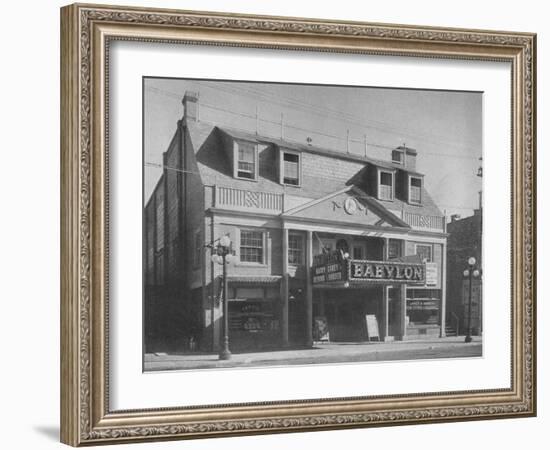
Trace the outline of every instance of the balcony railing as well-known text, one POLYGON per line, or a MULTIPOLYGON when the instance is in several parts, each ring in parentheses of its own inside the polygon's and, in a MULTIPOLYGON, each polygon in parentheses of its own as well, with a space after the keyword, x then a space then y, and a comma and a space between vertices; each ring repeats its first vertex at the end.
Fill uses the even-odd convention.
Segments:
POLYGON ((441 231, 445 231, 445 220, 444 216, 436 216, 416 214, 403 211, 402 214, 402 219, 409 225, 414 228, 421 229, 434 230, 441 231))
POLYGON ((274 213, 281 213, 283 206, 283 194, 253 191, 221 186, 215 186, 215 207, 243 210, 261 210, 274 213))

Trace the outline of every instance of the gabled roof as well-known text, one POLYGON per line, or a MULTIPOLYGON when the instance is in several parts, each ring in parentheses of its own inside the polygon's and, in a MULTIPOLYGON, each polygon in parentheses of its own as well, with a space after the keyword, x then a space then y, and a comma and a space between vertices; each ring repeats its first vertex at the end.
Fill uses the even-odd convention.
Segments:
POLYGON ((304 197, 310 199, 317 198, 342 188, 346 186, 346 180, 331 178, 322 178, 304 174, 303 182, 300 188, 281 185, 273 164, 264 166, 260 160, 260 175, 257 180, 252 181, 233 178, 231 162, 223 149, 225 145, 225 138, 250 140, 268 145, 272 144, 252 134, 237 132, 228 133, 226 128, 221 129, 215 126, 202 123, 189 123, 188 128, 192 146, 196 156, 197 169, 204 185, 220 185, 240 189, 277 193, 281 194, 286 193, 299 197, 304 197))
POLYGON ((311 201, 283 213, 282 216, 289 219, 293 218, 308 219, 318 222, 327 221, 331 222, 335 221, 366 226, 380 227, 389 226, 394 227, 411 228, 408 224, 380 204, 374 199, 356 186, 348 186, 323 197, 311 201))
MULTIPOLYGON (((196 171, 204 185, 220 185, 238 189, 285 194, 310 200, 318 199, 344 189, 352 187, 359 189, 361 173, 369 163, 384 168, 401 169, 402 166, 357 155, 353 155, 313 146, 304 145, 284 140, 262 136, 226 127, 221 127, 205 122, 188 122, 186 126, 189 137, 189 144, 196 157, 195 166, 189 169, 196 171), (297 151, 337 158, 338 159, 362 163, 362 168, 347 178, 325 177, 304 172, 300 187, 281 185, 275 167, 275 161, 260 162, 260 173, 258 179, 254 181, 233 178, 232 163, 224 150, 228 140, 241 139, 263 144, 268 148, 282 147, 297 151)), ((376 209, 376 205, 394 216, 401 216, 402 211, 427 215, 442 216, 441 212, 426 190, 422 187, 422 205, 412 205, 396 197, 393 201, 381 201, 368 196, 363 190, 361 195, 376 209)))

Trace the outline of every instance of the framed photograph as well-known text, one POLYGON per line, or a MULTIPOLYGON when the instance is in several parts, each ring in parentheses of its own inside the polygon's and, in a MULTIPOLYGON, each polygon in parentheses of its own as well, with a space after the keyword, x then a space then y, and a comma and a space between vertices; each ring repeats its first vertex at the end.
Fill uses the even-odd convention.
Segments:
POLYGON ((536 415, 535 230, 535 130, 536 36, 530 33, 457 29, 75 4, 61 9, 62 318, 61 341, 61 441, 74 446, 165 439, 178 439, 528 416, 536 415))

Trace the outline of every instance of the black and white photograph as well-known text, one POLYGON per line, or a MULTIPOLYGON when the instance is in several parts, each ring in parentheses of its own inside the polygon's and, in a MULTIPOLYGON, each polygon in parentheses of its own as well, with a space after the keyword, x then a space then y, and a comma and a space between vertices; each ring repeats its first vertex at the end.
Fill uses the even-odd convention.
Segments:
POLYGON ((108 447, 144 450, 384 450, 503 450, 543 450, 550 428, 550 341, 548 285, 550 233, 544 231, 550 212, 544 193, 550 191, 550 131, 550 26, 545 2, 462 1, 313 2, 290 0, 133 0, 80 3, 30 0, 3 4, 2 139, 2 336, 5 347, 2 375, 2 448, 9 450, 53 450, 108 447))
POLYGON ((483 92, 473 92, 145 77, 143 81, 143 241, 144 371, 152 371, 408 360, 481 357, 483 353, 482 256, 482 118, 483 92))

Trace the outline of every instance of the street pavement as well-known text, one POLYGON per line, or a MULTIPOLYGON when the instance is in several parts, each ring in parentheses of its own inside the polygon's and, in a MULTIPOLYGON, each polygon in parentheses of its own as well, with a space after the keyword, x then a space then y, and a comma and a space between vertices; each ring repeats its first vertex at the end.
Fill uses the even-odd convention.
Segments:
POLYGON ((343 343, 316 343, 312 348, 308 348, 242 353, 233 353, 230 360, 219 360, 217 354, 196 352, 183 354, 173 353, 146 353, 144 359, 144 371, 156 371, 244 367, 277 366, 379 361, 411 360, 443 358, 466 358, 482 356, 482 343, 480 337, 475 337, 472 343, 464 343, 464 336, 440 338, 432 340, 381 342, 343 343))

